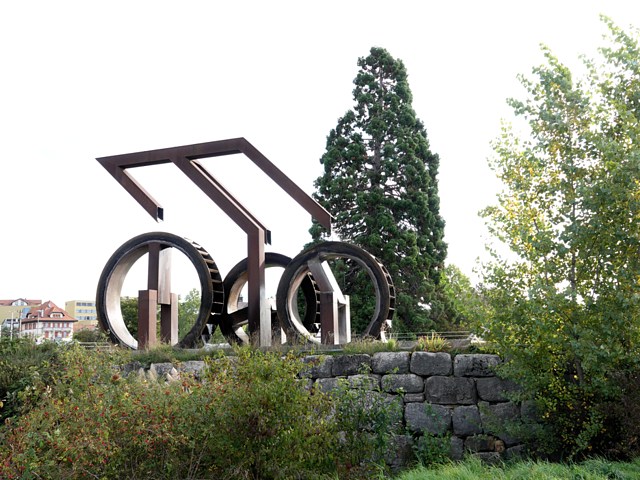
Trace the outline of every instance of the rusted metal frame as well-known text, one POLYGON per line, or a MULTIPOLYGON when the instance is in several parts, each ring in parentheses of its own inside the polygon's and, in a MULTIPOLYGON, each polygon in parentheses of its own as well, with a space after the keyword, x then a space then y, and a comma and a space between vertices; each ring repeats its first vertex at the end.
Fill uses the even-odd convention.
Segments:
POLYGON ((198 160, 186 161, 177 158, 176 165, 212 200, 247 234, 261 229, 265 235, 265 243, 271 244, 271 232, 252 214, 241 204, 234 197, 198 160))
MULTIPOLYGON (((156 200, 125 171, 127 168, 163 164, 171 162, 176 163, 182 158, 191 160, 242 153, 246 156, 293 199, 298 203, 330 232, 331 226, 331 216, 325 209, 308 195, 250 143, 245 138, 238 138, 141 152, 102 157, 97 159, 155 220, 162 220, 163 216, 162 208, 156 200)), ((214 178, 205 168, 200 165, 200 170, 207 177, 214 178)), ((236 201, 236 206, 242 205, 236 201)))
POLYGON ((157 341, 156 327, 157 315, 157 290, 151 289, 139 291, 138 296, 138 349, 144 349, 156 345, 157 341))
POLYGON ((327 210, 307 194, 275 165, 270 161, 247 140, 243 137, 229 140, 230 144, 235 144, 240 151, 246 156, 282 189, 324 227, 330 232, 331 230, 331 216, 327 210))
POLYGON ((138 331, 140 348, 154 347, 156 342, 157 305, 160 305, 161 316, 160 329, 162 341, 173 345, 178 343, 178 295, 171 292, 171 250, 162 246, 159 242, 151 242, 148 247, 148 261, 147 286, 148 290, 144 291, 143 308, 139 310, 138 331), (155 301, 155 305, 150 304, 155 301))
POLYGON ((260 335, 259 342, 261 346, 270 346, 271 314, 266 306, 265 283, 265 259, 264 244, 270 240, 270 232, 249 213, 198 161, 180 157, 173 162, 242 229, 247 235, 247 244, 248 300, 247 311, 249 332, 253 342, 257 342, 256 335, 260 335), (265 331, 269 336, 265 336, 265 331))
POLYGON ((266 344, 267 331, 270 339, 270 314, 266 304, 264 282, 264 242, 270 242, 270 232, 263 226, 196 160, 211 157, 243 153, 280 187, 330 232, 331 226, 331 215, 294 183, 280 170, 243 137, 225 140, 100 158, 97 159, 112 175, 156 221, 163 219, 163 209, 155 199, 124 170, 129 168, 173 162, 243 229, 248 236, 248 310, 250 333, 254 334, 260 330, 260 344, 266 344))
POLYGON ((164 213, 163 209, 159 203, 122 167, 108 164, 102 164, 107 170, 144 209, 148 213, 157 221, 162 221, 164 213))
POLYGON ((170 293, 170 299, 169 304, 161 303, 160 312, 160 321, 161 341, 170 345, 176 345, 179 341, 178 314, 178 309, 179 301, 178 294, 174 293, 170 293))
POLYGON ((313 276, 320 291, 320 306, 321 344, 338 345, 350 342, 350 325, 349 298, 343 294, 335 277, 326 261, 322 261, 319 257, 315 257, 307 263, 310 272, 313 276))
MULTIPOLYGON (((308 195, 248 141, 242 137, 237 138, 155 150, 100 158, 97 160, 121 183, 113 170, 142 166, 167 163, 180 156, 192 160, 242 153, 247 157, 293 199, 309 213, 323 226, 330 231, 331 227, 331 216, 324 208, 308 195)), ((157 205, 150 195, 132 179, 128 178, 141 189, 143 193, 157 205)), ((134 195, 124 184, 128 192, 134 195)), ((155 214, 150 214, 157 219, 155 214)))

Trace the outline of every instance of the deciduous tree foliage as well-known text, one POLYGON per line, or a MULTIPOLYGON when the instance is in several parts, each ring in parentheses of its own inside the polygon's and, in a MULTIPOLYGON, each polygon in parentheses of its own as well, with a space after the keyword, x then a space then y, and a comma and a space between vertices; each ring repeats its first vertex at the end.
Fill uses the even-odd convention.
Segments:
POLYGON ((640 60, 637 32, 627 33, 603 17, 608 29, 607 43, 596 60, 585 60, 585 74, 577 82, 568 67, 543 46, 545 63, 533 69, 532 78, 520 77, 528 96, 523 100, 508 100, 524 129, 520 134, 512 124, 504 123, 501 137, 495 143, 492 167, 505 186, 496 205, 482 212, 492 233, 510 248, 510 256, 495 255, 494 261, 487 265, 484 278, 495 314, 485 325, 488 338, 495 341, 511 361, 506 366, 511 375, 537 395, 566 453, 588 450, 602 436, 606 414, 595 407, 617 393, 609 379, 614 372, 636 362, 639 341, 640 309, 638 282, 640 278, 640 143, 640 60))
MULTIPOLYGON (((403 62, 392 57, 384 48, 372 48, 369 55, 358 60, 359 71, 354 81, 354 107, 338 120, 338 124, 328 135, 325 154, 320 159, 325 171, 316 181, 315 197, 334 217, 334 229, 341 239, 361 246, 380 259, 390 272, 398 292, 395 326, 408 330, 418 331, 433 327, 446 312, 439 284, 446 255, 446 245, 443 240, 444 222, 440 215, 437 178, 439 158, 430 151, 425 129, 412 107, 412 96, 403 62)), ((325 234, 317 223, 310 229, 315 242, 325 234)), ((357 315, 359 303, 367 303, 356 295, 352 300, 352 313, 357 315)), ((356 317, 353 321, 357 330, 363 321, 356 317)))

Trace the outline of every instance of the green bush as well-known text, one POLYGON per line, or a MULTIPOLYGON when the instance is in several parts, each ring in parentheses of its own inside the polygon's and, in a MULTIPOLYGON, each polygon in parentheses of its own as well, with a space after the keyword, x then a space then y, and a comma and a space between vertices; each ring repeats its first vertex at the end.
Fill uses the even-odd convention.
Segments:
POLYGON ((55 347, 55 367, 48 374, 29 377, 28 386, 16 393, 27 407, 0 427, 0 479, 144 478, 165 479, 225 478, 233 479, 335 478, 337 472, 345 473, 344 478, 366 478, 383 464, 382 454, 388 434, 390 405, 371 398, 370 392, 345 390, 330 396, 310 388, 309 381, 300 376, 304 365, 292 353, 285 356, 245 348, 236 350, 236 355, 207 360, 208 368, 199 380, 183 374, 179 381, 167 382, 131 374, 125 378, 119 366, 130 361, 131 353, 117 349, 107 351, 88 351, 74 344, 55 347))
POLYGON ((598 416, 603 419, 603 425, 602 432, 598 439, 597 450, 601 452, 608 457, 627 460, 640 457, 640 405, 637 400, 640 396, 640 372, 636 369, 618 372, 612 375, 611 382, 618 386, 619 392, 613 401, 603 402, 596 406, 598 416))
POLYGON ((354 388, 345 380, 340 380, 337 388, 331 391, 337 428, 340 432, 340 443, 338 467, 340 478, 371 478, 385 469, 384 455, 388 449, 393 433, 399 433, 402 427, 402 406, 400 397, 388 395, 378 389, 354 388))
POLYGON ((24 392, 33 392, 32 387, 43 379, 48 379, 56 369, 57 355, 63 346, 48 341, 41 345, 36 345, 34 341, 28 338, 14 338, 2 337, 0 341, 0 421, 19 413, 21 409, 25 407, 24 403, 29 397, 24 392))
POLYGON ((450 351, 452 347, 450 342, 435 332, 431 332, 431 335, 422 336, 418 337, 416 345, 414 349, 416 351, 439 352, 446 352, 450 351))
POLYGON ((448 462, 451 448, 451 437, 448 435, 440 437, 426 432, 424 435, 418 438, 413 446, 413 450, 416 458, 420 465, 427 467, 448 462))
POLYGON ((298 377, 304 365, 291 354, 282 358, 278 355, 247 348, 237 349, 237 356, 208 361, 208 373, 205 379, 207 389, 212 389, 216 396, 216 406, 205 416, 213 427, 203 441, 214 454, 209 460, 211 470, 216 472, 215 478, 295 478, 300 475, 304 478, 309 478, 333 471, 336 446, 334 424, 330 418, 330 404, 327 397, 318 393, 311 394, 306 381, 298 377))
POLYGON ((92 329, 87 328, 74 333, 73 338, 75 341, 85 343, 98 342, 102 343, 110 341, 108 335, 104 332, 98 328, 92 329))

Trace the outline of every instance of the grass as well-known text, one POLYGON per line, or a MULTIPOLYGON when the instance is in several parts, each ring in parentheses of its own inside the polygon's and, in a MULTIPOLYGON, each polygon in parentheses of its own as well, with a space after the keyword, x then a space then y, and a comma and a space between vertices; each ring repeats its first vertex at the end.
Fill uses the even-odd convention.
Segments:
POLYGON ((580 463, 570 464, 553 463, 541 461, 523 461, 510 464, 491 466, 486 464, 475 458, 469 458, 463 462, 446 464, 430 468, 422 467, 409 471, 394 477, 394 480, 565 480, 627 480, 640 479, 640 458, 628 463, 618 462, 611 462, 599 459, 588 460, 580 463))
POLYGON ((386 341, 382 341, 366 338, 368 339, 354 339, 349 343, 341 346, 343 354, 367 354, 372 355, 379 352, 391 352, 398 351, 399 347, 397 341, 393 339, 386 341))
MULTIPOLYGON (((207 357, 215 357, 219 355, 234 355, 234 348, 212 349, 185 349, 175 348, 165 344, 160 344, 151 348, 143 350, 130 350, 131 360, 147 365, 152 363, 181 362, 192 360, 202 360, 207 357)), ((291 351, 307 354, 367 354, 372 355, 378 352, 387 352, 400 351, 397 343, 394 339, 385 342, 368 339, 357 339, 352 342, 337 349, 333 346, 328 347, 317 345, 275 345, 267 350, 284 354, 291 351)))

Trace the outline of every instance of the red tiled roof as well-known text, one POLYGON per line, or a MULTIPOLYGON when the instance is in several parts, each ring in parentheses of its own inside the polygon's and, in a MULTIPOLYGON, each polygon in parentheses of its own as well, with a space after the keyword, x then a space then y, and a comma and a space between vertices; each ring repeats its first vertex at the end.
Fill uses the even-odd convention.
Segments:
POLYGON ((4 300, 0 300, 0 306, 12 306, 12 305, 15 301, 20 300, 24 301, 27 305, 28 306, 40 305, 43 302, 40 300, 32 300, 21 298, 17 298, 19 299, 4 300))
POLYGON ((27 323, 44 319, 54 319, 57 321, 68 321, 75 322, 77 320, 69 315, 65 310, 59 307, 49 300, 37 306, 31 307, 27 313, 26 317, 23 321, 23 323, 27 323), (54 314, 59 314, 62 316, 51 316, 54 314))

